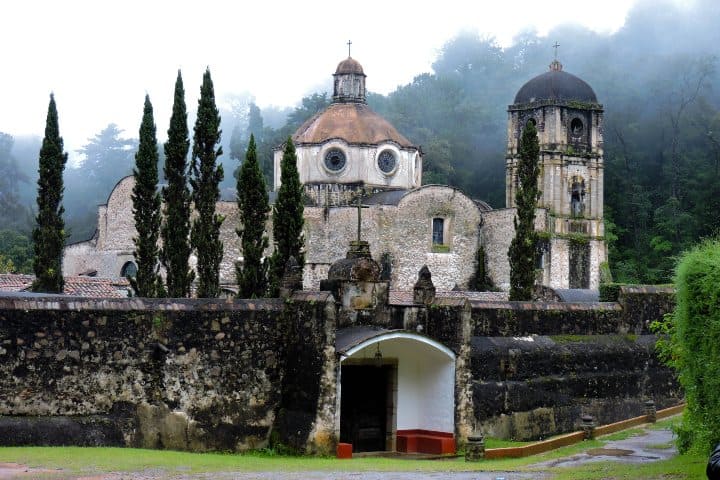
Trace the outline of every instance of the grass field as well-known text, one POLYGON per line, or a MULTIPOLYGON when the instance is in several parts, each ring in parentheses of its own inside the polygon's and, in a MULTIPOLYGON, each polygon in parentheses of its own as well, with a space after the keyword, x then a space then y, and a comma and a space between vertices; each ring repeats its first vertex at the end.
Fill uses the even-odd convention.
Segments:
MULTIPOLYGON (((467 463, 461 458, 438 460, 410 460, 398 458, 354 458, 346 461, 325 457, 291 456, 274 455, 270 450, 241 454, 195 453, 118 448, 44 447, 0 447, 0 462, 14 462, 38 468, 61 469, 66 472, 81 473, 156 470, 163 470, 169 473, 194 473, 224 471, 250 472, 255 471, 477 471, 535 471, 533 464, 576 454, 588 449, 601 447, 607 440, 618 440, 643 433, 642 427, 614 434, 598 440, 588 441, 533 457, 467 463)), ((706 458, 698 456, 679 456, 668 460, 630 466, 624 463, 604 462, 576 467, 557 467, 542 469, 559 480, 574 479, 675 479, 679 480, 704 478, 706 458)), ((489 440, 491 446, 509 446, 519 444, 512 442, 496 442, 489 440)), ((674 420, 667 420, 652 428, 666 428, 674 420)))

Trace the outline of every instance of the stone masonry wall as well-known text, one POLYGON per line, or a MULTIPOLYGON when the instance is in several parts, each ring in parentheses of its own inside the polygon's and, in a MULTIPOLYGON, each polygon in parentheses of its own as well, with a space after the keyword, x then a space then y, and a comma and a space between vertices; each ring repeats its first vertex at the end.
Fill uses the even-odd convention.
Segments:
MULTIPOLYGON (((487 268, 488 274, 496 286, 504 290, 509 290, 510 284, 510 268, 507 254, 512 240, 515 235, 513 220, 516 214, 516 208, 508 208, 482 212, 482 227, 480 231, 481 243, 485 247, 487 268)), ((547 228, 547 212, 543 209, 536 209, 535 230, 544 232, 547 228)))
POLYGON ((590 414, 602 425, 643 414, 644 400, 653 399, 659 409, 672 406, 682 402, 682 393, 672 371, 658 361, 654 349, 656 337, 651 335, 616 335, 572 335, 509 337, 472 337, 471 367, 473 380, 473 402, 478 425, 485 434, 497 437, 519 440, 537 439, 578 429, 581 415, 590 414))
POLYGON ((337 439, 335 427, 337 396, 337 380, 338 360, 335 354, 336 313, 334 300, 328 292, 296 292, 288 302, 283 322, 285 326, 283 341, 286 346, 286 363, 283 390, 274 429, 276 439, 297 450, 328 455, 335 451, 337 439))
POLYGON ((672 309, 672 290, 654 287, 627 287, 619 303, 598 303, 472 302, 471 364, 474 413, 480 429, 489 435, 520 440, 536 439, 576 429, 581 414, 591 414, 601 423, 609 423, 642 414, 644 401, 652 398, 659 409, 680 403, 683 396, 673 372, 659 361, 654 348, 657 337, 648 332, 648 324, 672 309))
MULTIPOLYGON (((362 211, 362 239, 370 242, 372 256, 377 262, 386 253, 392 266, 391 280, 393 289, 408 290, 412 288, 418 272, 423 265, 428 265, 438 290, 450 290, 456 286, 465 287, 474 272, 480 212, 476 204, 458 190, 450 187, 429 185, 409 192, 397 205, 375 205, 362 211), (444 250, 434 253, 432 242, 432 220, 435 216, 443 218, 447 224, 444 250)), ((108 201, 108 206, 100 208, 97 238, 67 246, 64 252, 63 270, 66 275, 77 275, 88 270, 96 270, 99 277, 117 278, 125 262, 134 260, 132 253, 134 249, 133 238, 136 234, 132 212, 131 193, 134 181, 133 177, 127 177, 119 182, 108 201)), ((318 290, 320 280, 326 279, 327 269, 335 261, 345 257, 349 242, 357 238, 357 209, 353 207, 305 207, 305 231, 306 266, 304 273, 304 289, 318 290)), ((235 262, 242 258, 239 240, 235 230, 240 226, 236 202, 217 202, 216 212, 225 217, 219 234, 225 248, 220 267, 221 284, 235 284, 235 262)), ((272 224, 270 219, 265 231, 272 232, 272 224)), ((272 237, 270 246, 265 253, 269 255, 272 248, 272 237)), ((191 256, 190 263, 194 267, 195 257, 191 256)))
MULTIPOLYGON (((477 246, 480 211, 472 201, 458 190, 449 187, 429 185, 408 193, 397 205, 377 205, 362 211, 361 237, 370 243, 372 257, 378 262, 384 254, 388 254, 391 262, 391 285, 393 289, 410 290, 417 278, 417 273, 424 264, 432 271, 434 285, 440 290, 450 290, 456 286, 465 287, 475 268, 475 253, 477 246), (446 241, 447 251, 433 253, 432 236, 432 218, 441 217, 448 223, 446 241)), ((307 272, 314 265, 326 265, 345 257, 350 241, 357 239, 357 209, 353 207, 337 207, 331 208, 305 207, 305 228, 307 255, 306 280, 314 281, 318 277, 307 272)), ((306 284, 304 288, 317 289, 319 284, 306 284)))
POLYGON ((238 301, 205 300, 201 301, 90 300, 67 297, 2 297, 0 301, 0 375, 4 380, 0 385, 0 444, 103 444, 160 448, 236 451, 266 446, 281 391, 281 352, 278 347, 278 318, 283 310, 280 300, 238 301))

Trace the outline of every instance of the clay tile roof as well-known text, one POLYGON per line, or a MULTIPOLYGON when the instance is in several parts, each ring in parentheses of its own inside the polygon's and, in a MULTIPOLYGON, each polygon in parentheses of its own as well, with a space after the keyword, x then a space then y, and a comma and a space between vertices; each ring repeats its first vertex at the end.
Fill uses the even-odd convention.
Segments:
POLYGON ((376 145, 386 141, 392 141, 403 147, 413 147, 410 141, 402 135, 386 120, 363 103, 333 103, 325 110, 308 119, 296 132, 293 137, 294 144, 320 144, 332 139, 341 139, 350 144, 376 145))
MULTIPOLYGON (((129 282, 125 278, 114 279, 79 276, 65 277, 65 281, 64 294, 74 296, 94 298, 124 298, 128 296, 129 282)), ((34 279, 34 275, 16 274, 0 274, 0 291, 11 292, 20 292, 29 290, 34 279)))
POLYGON ((0 274, 0 291, 15 292, 23 291, 29 289, 35 277, 33 275, 17 274, 0 274))
POLYGON ((335 74, 360 74, 364 75, 363 69, 360 63, 356 60, 350 57, 340 62, 337 67, 335 74))

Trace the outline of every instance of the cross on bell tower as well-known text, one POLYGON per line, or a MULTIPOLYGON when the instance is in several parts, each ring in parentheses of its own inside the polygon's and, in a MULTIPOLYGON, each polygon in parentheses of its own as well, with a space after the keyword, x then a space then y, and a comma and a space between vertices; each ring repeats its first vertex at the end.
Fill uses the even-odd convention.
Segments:
POLYGON ((347 44, 348 46, 348 57, 351 57, 351 47, 352 43, 351 40, 348 40, 347 44))

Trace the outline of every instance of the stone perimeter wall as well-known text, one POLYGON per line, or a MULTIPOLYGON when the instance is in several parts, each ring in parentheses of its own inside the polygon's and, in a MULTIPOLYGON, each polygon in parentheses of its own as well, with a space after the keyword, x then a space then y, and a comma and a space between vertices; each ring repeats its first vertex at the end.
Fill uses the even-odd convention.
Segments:
POLYGON ((282 302, 277 300, 223 302, 217 301, 86 300, 63 297, 38 298, 0 298, 0 422, 0 445, 43 444, 111 445, 198 450, 241 450, 266 446, 280 396, 282 351, 277 348, 282 302))
MULTIPOLYGON (((0 445, 46 444, 111 445, 203 451, 216 450, 239 451, 266 446, 271 438, 302 450, 326 454, 334 450, 337 421, 337 359, 334 346, 336 327, 342 317, 329 292, 298 292, 289 300, 158 300, 136 299, 88 300, 65 297, 0 297, 0 434, 0 445)), ((623 290, 619 303, 581 304, 508 302, 469 302, 464 298, 440 299, 430 305, 396 305, 368 320, 372 324, 423 332, 449 346, 459 355, 456 370, 456 435, 460 444, 476 427, 493 436, 530 440, 574 429, 581 413, 592 413, 602 424, 641 414, 643 402, 651 397, 660 408, 678 403, 682 397, 673 373, 658 362, 647 325, 672 307, 672 290, 644 287, 623 290)))
POLYGON ((622 288, 619 303, 602 303, 590 304, 516 302, 472 303, 469 375, 472 379, 472 403, 478 428, 489 436, 520 440, 533 440, 578 429, 581 415, 592 414, 599 424, 606 424, 643 414, 645 401, 651 398, 660 409, 681 403, 683 395, 674 373, 659 361, 655 352, 657 337, 648 330, 649 324, 674 309, 674 293, 671 288, 634 286, 622 288))

